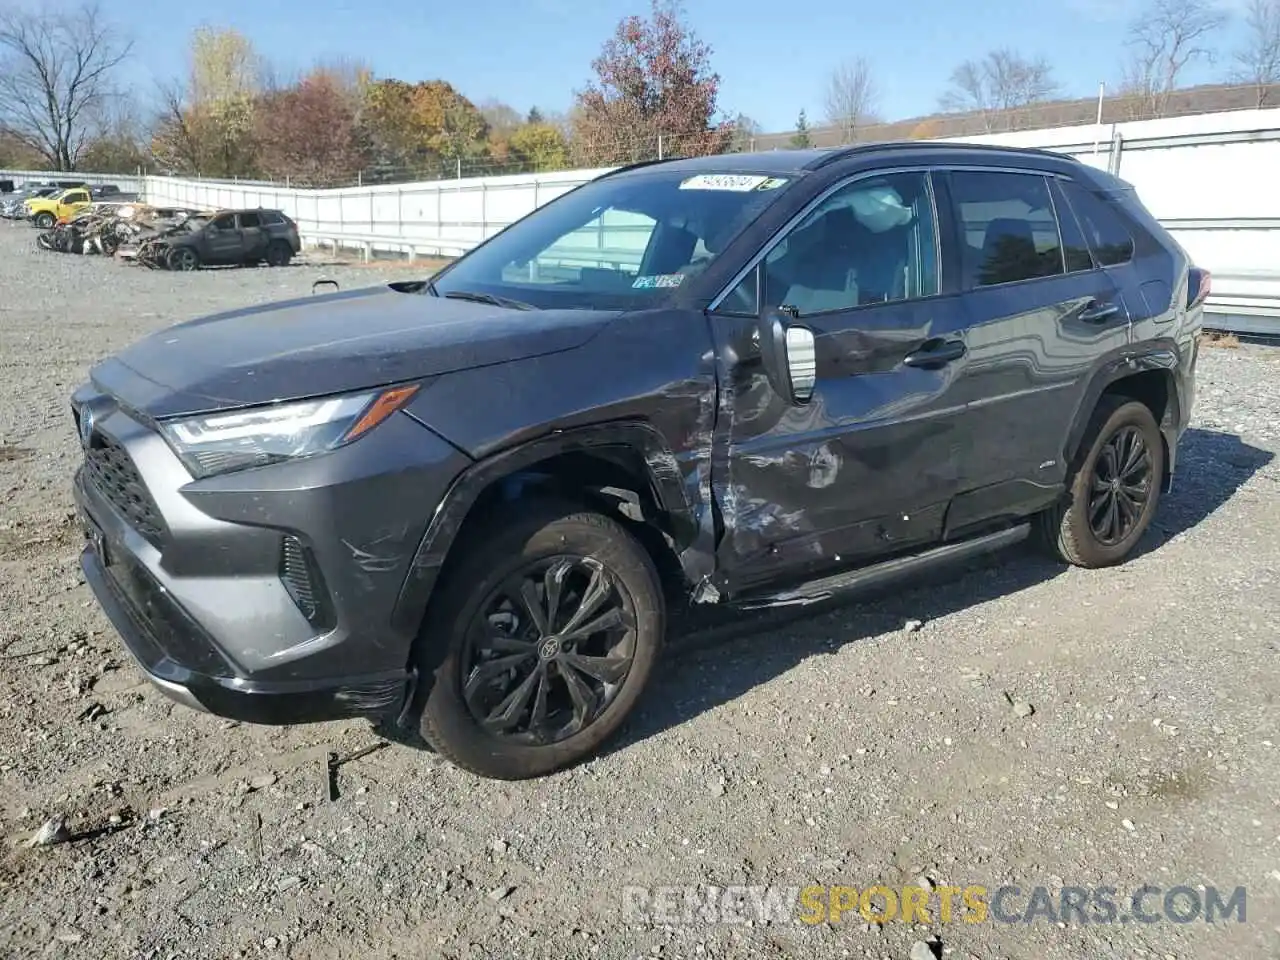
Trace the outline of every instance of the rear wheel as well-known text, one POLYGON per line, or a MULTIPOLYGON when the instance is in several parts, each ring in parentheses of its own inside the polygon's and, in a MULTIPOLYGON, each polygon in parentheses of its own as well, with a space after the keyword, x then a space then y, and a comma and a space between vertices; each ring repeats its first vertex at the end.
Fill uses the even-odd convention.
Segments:
POLYGON ((194 249, 185 246, 175 248, 170 251, 167 258, 167 264, 170 270, 189 271, 197 270, 200 265, 200 257, 194 249))
POLYGON ((278 267, 287 266, 291 260, 293 255, 292 249, 289 244, 283 241, 273 241, 268 247, 266 253, 266 262, 273 267, 278 267))
POLYGON ((525 503, 474 533, 439 585, 439 606, 433 606, 418 666, 426 679, 420 717, 420 733, 436 750, 456 764, 482 776, 511 780, 540 776, 587 758, 615 732, 641 695, 661 650, 665 628, 664 600, 656 570, 644 547, 617 522, 599 513, 563 504, 525 503), (442 661, 426 644, 447 644, 442 661))
POLYGON ((1122 397, 1104 396, 1093 414, 1084 441, 1089 445, 1072 478, 1066 498, 1040 516, 1040 537, 1062 560, 1081 567, 1096 568, 1120 563, 1129 555, 1148 528, 1156 510, 1164 477, 1165 464, 1160 430, 1150 409, 1145 404, 1122 397))

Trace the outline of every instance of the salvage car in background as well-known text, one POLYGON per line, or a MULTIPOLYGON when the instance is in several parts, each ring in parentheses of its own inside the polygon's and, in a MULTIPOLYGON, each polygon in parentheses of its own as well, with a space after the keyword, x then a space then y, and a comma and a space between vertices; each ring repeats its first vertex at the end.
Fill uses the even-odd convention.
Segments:
POLYGON ((37 187, 26 184, 23 189, 10 196, 6 196, 0 204, 0 217, 7 219, 22 219, 26 217, 26 201, 49 196, 59 192, 59 188, 51 186, 45 186, 37 187))
POLYGON ((280 210, 258 208, 242 210, 220 210, 207 217, 192 217, 177 225, 167 234, 142 244, 136 254, 139 262, 175 270, 190 271, 213 265, 246 265, 264 262, 272 266, 286 266, 301 249, 300 237, 295 223, 280 210))
POLYGON ((26 215, 35 226, 43 230, 48 230, 61 220, 65 220, 75 213, 89 206, 91 201, 88 185, 64 190, 48 196, 32 199, 25 202, 26 215))

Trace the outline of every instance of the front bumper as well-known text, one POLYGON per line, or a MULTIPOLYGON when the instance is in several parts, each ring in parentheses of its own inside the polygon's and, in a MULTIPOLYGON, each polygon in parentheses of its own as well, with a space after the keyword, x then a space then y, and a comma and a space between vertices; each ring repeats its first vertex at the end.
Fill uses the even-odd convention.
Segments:
POLYGON ((396 415, 356 443, 320 457, 195 481, 153 428, 92 389, 82 388, 72 402, 80 423, 92 409, 92 426, 82 438, 86 460, 75 476, 74 495, 87 541, 80 561, 86 581, 135 660, 163 693, 186 706, 250 723, 283 724, 389 714, 401 709, 408 685, 410 649, 417 633, 392 626, 392 613, 432 510, 467 458, 406 415, 396 415))

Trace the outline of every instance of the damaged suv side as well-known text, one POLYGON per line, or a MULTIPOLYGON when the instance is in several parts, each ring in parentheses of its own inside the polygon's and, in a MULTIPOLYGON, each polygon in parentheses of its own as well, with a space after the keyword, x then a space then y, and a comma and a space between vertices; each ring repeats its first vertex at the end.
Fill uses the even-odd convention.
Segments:
POLYGON ((74 486, 89 540, 81 560, 89 584, 142 667, 162 690, 189 706, 253 722, 290 723, 363 715, 412 724, 447 758, 486 777, 537 777, 592 754, 631 712, 655 667, 672 603, 724 603, 746 608, 808 603, 1034 536, 1067 562, 1100 568, 1128 557, 1151 521, 1190 415, 1201 313, 1209 282, 1120 180, 1064 157, 1035 151, 918 143, 677 160, 628 167, 587 183, 535 211, 433 277, 229 312, 164 329, 98 365, 72 402, 85 457, 74 486))

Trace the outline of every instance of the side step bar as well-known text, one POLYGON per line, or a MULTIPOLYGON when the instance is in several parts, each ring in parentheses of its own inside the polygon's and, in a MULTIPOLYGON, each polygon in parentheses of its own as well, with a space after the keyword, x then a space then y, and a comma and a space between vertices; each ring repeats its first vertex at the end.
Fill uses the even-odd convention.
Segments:
POLYGON ((934 547, 924 551, 824 577, 778 593, 746 596, 729 604, 740 609, 753 610, 812 604, 830 599, 836 596, 872 588, 905 576, 921 573, 951 563, 1005 548, 1026 540, 1031 532, 1030 523, 1024 523, 1017 526, 970 539, 934 547))

